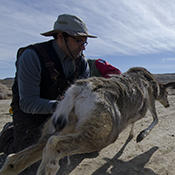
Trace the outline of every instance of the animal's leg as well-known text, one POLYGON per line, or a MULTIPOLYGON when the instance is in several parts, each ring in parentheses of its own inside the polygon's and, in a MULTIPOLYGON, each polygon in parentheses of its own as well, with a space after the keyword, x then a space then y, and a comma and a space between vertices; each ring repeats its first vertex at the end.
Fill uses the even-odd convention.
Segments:
MULTIPOLYGON (((139 142, 145 138, 153 128, 158 122, 158 119, 155 106, 155 97, 153 96, 153 92, 152 89, 149 93, 149 97, 150 97, 148 105, 149 105, 149 109, 153 117, 153 121, 149 127, 141 132, 138 136, 137 138, 137 142, 139 142)), ((170 89, 175 89, 175 82, 170 82, 166 84, 159 84, 159 89, 160 87, 158 95, 156 98, 156 100, 158 100, 165 108, 169 107, 169 103, 167 97, 167 91, 165 90, 170 89)), ((157 90, 157 87, 156 88, 157 90)))
POLYGON ((147 126, 149 127, 145 129, 146 130, 141 131, 139 135, 137 137, 137 142, 139 142, 143 140, 149 133, 154 127, 158 122, 158 119, 155 106, 155 100, 153 96, 151 99, 150 97, 149 109, 153 117, 153 123, 152 121, 151 125, 147 126))
POLYGON ((85 137, 87 136, 82 133, 81 134, 77 134, 65 136, 59 137, 61 136, 52 136, 49 140, 44 150, 41 164, 40 165, 38 170, 37 175, 55 175, 59 169, 59 160, 69 155, 76 154, 88 153, 101 150, 105 146, 99 142, 104 142, 101 140, 101 138, 93 144, 91 140, 89 140, 89 136, 85 137))
POLYGON ((44 146, 45 148, 46 143, 39 143, 41 144, 37 144, 26 149, 15 154, 10 154, 7 158, 4 165, 0 171, 0 175, 17 175, 22 171, 34 163, 38 161, 42 158, 42 153, 44 146))
POLYGON ((129 138, 132 139, 134 135, 134 123, 132 123, 131 126, 130 135, 129 133, 129 138))
POLYGON ((46 146, 43 151, 42 160, 37 172, 37 175, 55 175, 59 168, 59 161, 62 157, 60 152, 57 148, 57 145, 60 140, 59 136, 51 136, 48 141, 46 145, 46 146))

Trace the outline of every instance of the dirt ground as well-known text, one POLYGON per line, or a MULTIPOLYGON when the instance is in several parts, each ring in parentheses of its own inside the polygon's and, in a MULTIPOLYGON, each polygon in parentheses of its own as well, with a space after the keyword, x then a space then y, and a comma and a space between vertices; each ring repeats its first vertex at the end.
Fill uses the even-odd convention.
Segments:
MULTIPOLYGON (((134 131, 135 135, 132 140, 127 140, 130 130, 130 126, 125 129, 120 135, 116 142, 110 145, 98 153, 87 154, 70 156, 70 164, 69 166, 66 158, 60 161, 61 168, 57 174, 58 175, 174 175, 175 173, 175 96, 173 93, 169 96, 170 108, 164 108, 160 103, 156 102, 156 106, 159 122, 146 138, 140 143, 136 143, 136 138, 139 133, 149 125, 151 124, 152 118, 149 112, 147 114, 145 118, 139 121, 135 124, 134 131)), ((5 100, 0 100, 0 130, 6 122, 11 121, 11 117, 9 111, 11 99, 5 100)), ((0 167, 2 166, 6 157, 2 152, 0 158, 0 167)), ((23 175, 33 175, 35 171, 32 173, 27 174, 23 173, 23 175)))

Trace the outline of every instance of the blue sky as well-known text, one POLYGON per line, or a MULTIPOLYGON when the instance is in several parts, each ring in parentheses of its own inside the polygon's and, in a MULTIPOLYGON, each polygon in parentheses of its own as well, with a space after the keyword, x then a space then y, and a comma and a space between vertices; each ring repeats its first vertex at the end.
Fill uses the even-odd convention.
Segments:
POLYGON ((152 73, 175 73, 175 0, 169 0, 115 0, 50 0, 0 0, 0 72, 0 79, 10 77, 14 77, 15 71, 16 52, 19 47, 38 42, 46 41, 53 38, 41 36, 40 33, 52 30, 53 25, 59 14, 63 14, 64 13, 76 15, 84 20, 88 28, 90 34, 99 36, 97 39, 88 39, 89 44, 84 53, 87 58, 101 58, 106 60, 110 63, 118 68, 123 72, 127 71, 130 67, 141 66, 147 68, 152 73))

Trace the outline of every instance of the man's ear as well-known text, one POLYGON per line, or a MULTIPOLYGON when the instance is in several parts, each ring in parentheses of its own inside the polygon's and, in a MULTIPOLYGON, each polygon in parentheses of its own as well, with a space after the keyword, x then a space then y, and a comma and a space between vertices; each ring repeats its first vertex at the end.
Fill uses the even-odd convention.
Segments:
POLYGON ((57 39, 62 40, 60 41, 64 41, 64 37, 63 37, 62 33, 58 33, 57 35, 57 39))

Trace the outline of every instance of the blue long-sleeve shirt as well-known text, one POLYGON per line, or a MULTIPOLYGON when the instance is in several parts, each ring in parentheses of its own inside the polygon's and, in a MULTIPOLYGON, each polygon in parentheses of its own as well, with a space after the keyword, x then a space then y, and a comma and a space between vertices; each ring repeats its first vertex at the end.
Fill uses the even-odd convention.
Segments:
MULTIPOLYGON (((56 100, 51 100, 40 98, 40 89, 41 73, 42 71, 39 58, 35 51, 31 49, 26 49, 18 59, 16 66, 17 66, 17 79, 19 91, 19 104, 22 110, 27 113, 38 114, 49 114, 53 113, 53 109, 52 107, 56 100)), ((70 76, 75 70, 75 65, 72 58, 69 58, 59 47, 56 42, 56 40, 53 40, 52 44, 62 64, 64 73, 66 78, 70 76)), ((80 78, 88 78, 90 74, 88 63, 87 64, 86 69, 80 78)))

